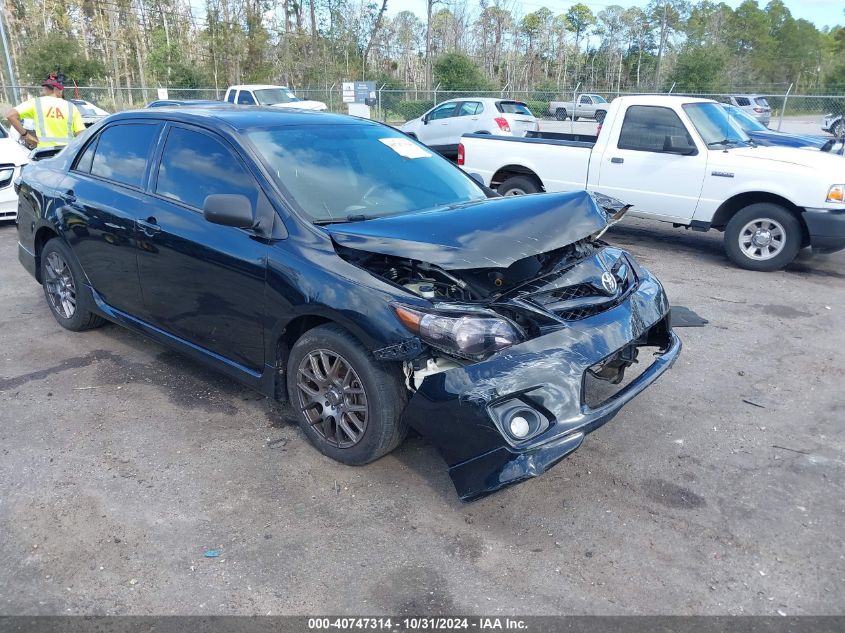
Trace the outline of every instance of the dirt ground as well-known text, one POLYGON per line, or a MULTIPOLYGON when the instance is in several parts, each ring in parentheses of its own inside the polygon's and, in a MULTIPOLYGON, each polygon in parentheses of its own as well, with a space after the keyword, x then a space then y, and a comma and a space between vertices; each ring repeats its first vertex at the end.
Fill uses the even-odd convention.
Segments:
POLYGON ((845 253, 814 258, 804 255, 786 271, 766 274, 738 270, 725 260, 719 234, 700 234, 627 219, 609 233, 609 240, 629 249, 664 281, 672 303, 689 307, 710 321, 706 327, 679 329, 685 348, 676 366, 610 423, 589 436, 579 451, 539 478, 466 505, 458 501, 440 457, 424 439, 412 436, 394 453, 367 467, 347 468, 320 455, 289 420, 286 409, 152 342, 113 325, 79 335, 62 330, 51 317, 38 284, 17 264, 15 226, 0 228, 0 614, 499 614, 845 614, 845 388, 845 253))

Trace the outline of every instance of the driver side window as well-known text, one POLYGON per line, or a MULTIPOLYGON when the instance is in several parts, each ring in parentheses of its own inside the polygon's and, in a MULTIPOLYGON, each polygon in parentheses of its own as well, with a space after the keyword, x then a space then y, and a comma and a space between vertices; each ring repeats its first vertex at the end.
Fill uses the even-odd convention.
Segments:
POLYGON ((429 120, 435 120, 448 118, 452 116, 454 112, 456 103, 446 103, 439 106, 432 111, 429 115, 429 120))
POLYGON ((586 105, 587 105, 591 104, 591 100, 590 97, 586 96, 582 96, 580 100, 580 103, 586 105))
POLYGON ((255 105, 256 103, 254 98, 250 92, 245 90, 241 90, 238 95, 237 102, 238 104, 247 105, 255 105))
POLYGON ((667 139, 673 137, 681 137, 686 139, 690 145, 694 144, 692 139, 684 124, 673 110, 664 107, 650 106, 632 106, 627 109, 617 145, 619 149, 661 153, 665 151, 667 139))

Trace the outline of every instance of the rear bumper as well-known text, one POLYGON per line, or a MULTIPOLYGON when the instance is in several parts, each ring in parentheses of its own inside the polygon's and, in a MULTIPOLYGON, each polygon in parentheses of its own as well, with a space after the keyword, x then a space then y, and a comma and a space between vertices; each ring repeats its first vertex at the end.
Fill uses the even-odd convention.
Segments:
POLYGON ((586 435, 612 419, 623 407, 669 369, 680 353, 682 343, 670 330, 666 297, 658 281, 648 274, 626 301, 612 309, 503 351, 484 361, 426 377, 409 403, 404 415, 411 425, 435 444, 448 464, 450 475, 461 500, 470 501, 512 484, 538 476, 579 447, 586 435), (660 351, 650 366, 633 381, 594 409, 584 403, 584 382, 587 369, 633 343, 642 344, 646 340, 652 345, 659 345, 660 351), (548 423, 548 428, 522 444, 504 431, 500 412, 514 404, 534 410, 548 423))
POLYGON ((820 209, 806 208, 803 217, 808 229, 810 244, 814 252, 821 253, 830 253, 845 249, 845 208, 837 209, 820 209))

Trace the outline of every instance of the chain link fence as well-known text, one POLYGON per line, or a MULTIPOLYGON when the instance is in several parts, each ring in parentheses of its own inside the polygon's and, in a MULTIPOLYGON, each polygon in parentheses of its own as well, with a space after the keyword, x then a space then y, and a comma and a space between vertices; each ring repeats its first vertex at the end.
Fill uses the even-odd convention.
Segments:
MULTIPOLYGON (((526 103, 537 118, 546 121, 560 120, 560 113, 551 103, 558 102, 573 103, 583 94, 598 94, 609 102, 618 96, 650 93, 642 92, 578 90, 574 87, 552 92, 532 90, 459 91, 403 89, 398 90, 381 87, 377 91, 377 103, 371 112, 373 118, 393 124, 399 124, 422 115, 437 104, 453 99, 487 97, 518 100, 526 103)), ((787 132, 822 135, 826 132, 821 128, 827 115, 833 115, 833 127, 845 117, 845 94, 809 95, 797 95, 785 90, 750 93, 767 100, 771 110, 770 128, 787 132)), ((66 98, 77 98, 88 101, 109 112, 139 108, 159 98, 159 88, 131 88, 112 86, 68 86, 65 92, 66 98)), ((330 86, 294 89, 301 99, 323 101, 332 112, 347 113, 347 105, 343 102, 341 84, 337 83, 330 86)), ((204 99, 223 99, 226 88, 204 88, 171 88, 167 90, 167 98, 183 100, 204 99)), ((40 95, 40 86, 0 86, 0 106, 5 110, 23 99, 40 95)), ((733 93, 675 92, 671 94, 714 99, 723 102, 729 102, 731 96, 748 95, 747 91, 733 93)), ((577 127, 570 116, 566 125, 573 129, 577 127)), ((588 119, 582 125, 581 131, 586 131, 583 125, 596 123, 588 119)))

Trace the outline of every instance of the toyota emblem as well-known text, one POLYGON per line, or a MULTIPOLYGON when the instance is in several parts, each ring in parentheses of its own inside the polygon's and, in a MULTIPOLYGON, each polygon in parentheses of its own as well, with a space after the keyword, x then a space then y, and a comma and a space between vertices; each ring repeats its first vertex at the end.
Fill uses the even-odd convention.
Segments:
POLYGON ((616 279, 612 273, 607 271, 602 274, 601 279, 602 284, 605 290, 610 294, 612 294, 616 292, 618 285, 616 279))

